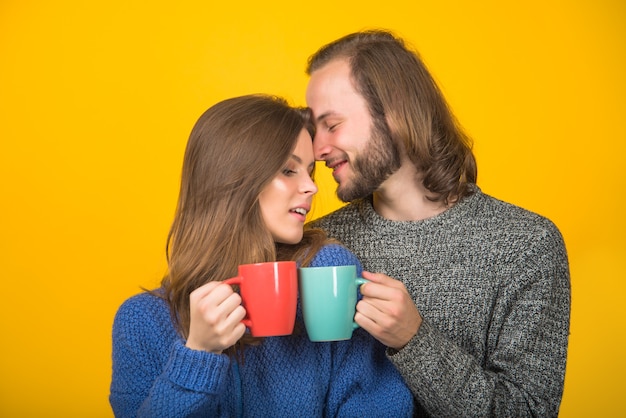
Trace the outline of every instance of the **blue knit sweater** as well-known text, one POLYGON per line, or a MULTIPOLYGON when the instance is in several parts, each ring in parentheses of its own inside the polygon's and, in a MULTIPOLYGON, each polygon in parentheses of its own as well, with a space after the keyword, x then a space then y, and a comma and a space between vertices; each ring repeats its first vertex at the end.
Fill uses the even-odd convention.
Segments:
MULTIPOLYGON (((292 336, 265 338, 261 345, 246 348, 243 365, 224 355, 188 349, 172 323, 169 308, 165 301, 148 293, 143 293, 126 300, 117 312, 113 327, 113 372, 110 396, 110 402, 116 417, 253 417, 399 417, 412 415, 412 396, 396 369, 385 356, 385 347, 360 328, 355 331, 351 340, 330 343, 310 342, 303 325, 299 306, 297 320, 300 332, 292 336)), ((355 256, 343 247, 335 244, 324 247, 310 265, 315 266, 356 264, 360 273, 361 267, 355 256)))

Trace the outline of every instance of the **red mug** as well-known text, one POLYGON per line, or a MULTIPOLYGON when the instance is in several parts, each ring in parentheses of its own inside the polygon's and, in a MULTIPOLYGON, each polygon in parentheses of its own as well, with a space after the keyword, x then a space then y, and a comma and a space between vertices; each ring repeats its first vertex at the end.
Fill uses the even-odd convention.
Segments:
POLYGON ((242 304, 246 310, 246 318, 242 321, 249 329, 252 335, 259 337, 289 335, 293 332, 297 305, 297 289, 298 283, 296 262, 292 261, 282 261, 240 265, 238 269, 238 276, 225 280, 224 284, 239 284, 242 304))

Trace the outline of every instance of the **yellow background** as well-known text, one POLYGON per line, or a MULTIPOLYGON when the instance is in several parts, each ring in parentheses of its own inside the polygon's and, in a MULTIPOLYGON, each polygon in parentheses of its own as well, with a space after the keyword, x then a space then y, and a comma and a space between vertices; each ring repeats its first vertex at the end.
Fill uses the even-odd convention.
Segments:
MULTIPOLYGON (((412 41, 436 76, 459 119, 474 138, 479 167, 479 184, 485 192, 550 217, 562 230, 570 256, 573 293, 572 328, 562 417, 624 415, 624 278, 625 256, 624 185, 626 68, 625 45, 626 4, 622 1, 532 0, 524 2, 480 1, 319 0, 312 2, 110 0, 106 2, 3 0, 0 4, 0 136, 2 301, 0 308, 2 347, 0 358, 0 417, 112 417, 108 402, 112 318, 120 303, 144 286, 156 286, 165 269, 164 252, 166 234, 174 211, 184 145, 193 123, 207 107, 226 97, 262 91, 286 96, 293 104, 304 104, 305 61, 320 45, 352 31, 367 27, 388 27, 412 41)), ((320 169, 320 192, 314 217, 337 207, 332 179, 320 169)))

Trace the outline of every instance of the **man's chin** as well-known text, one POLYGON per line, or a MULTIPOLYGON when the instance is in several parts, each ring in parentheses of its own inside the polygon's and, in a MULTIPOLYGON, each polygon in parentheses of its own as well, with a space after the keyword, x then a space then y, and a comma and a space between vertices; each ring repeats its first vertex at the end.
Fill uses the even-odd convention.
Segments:
POLYGON ((369 184, 362 180, 355 183, 353 182, 344 182, 343 184, 339 184, 336 190, 336 194, 339 199, 344 202, 348 203, 358 199, 365 198, 371 194, 376 190, 376 187, 373 187, 373 184, 369 184))
POLYGON ((340 185, 339 184, 336 190, 336 195, 341 201, 346 203, 349 202, 348 196, 349 198, 349 196, 345 189, 340 185))
POLYGON ((338 199, 343 202, 346 203, 350 203, 351 200, 349 199, 347 199, 338 194, 337 195, 338 199))
POLYGON ((359 194, 354 192, 356 191, 352 188, 341 187, 341 184, 337 189, 336 194, 339 199, 343 202, 348 203, 352 201, 361 197, 359 194))

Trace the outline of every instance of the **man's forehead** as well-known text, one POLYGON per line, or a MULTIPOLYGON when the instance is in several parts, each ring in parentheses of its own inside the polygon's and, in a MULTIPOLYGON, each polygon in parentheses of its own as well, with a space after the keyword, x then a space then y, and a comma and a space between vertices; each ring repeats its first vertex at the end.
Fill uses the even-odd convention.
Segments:
POLYGON ((328 67, 323 67, 313 73, 307 87, 306 98, 307 104, 312 110, 314 121, 318 123, 328 118, 340 116, 348 109, 354 105, 355 96, 360 96, 356 90, 352 82, 349 71, 343 71, 339 68, 328 67))

